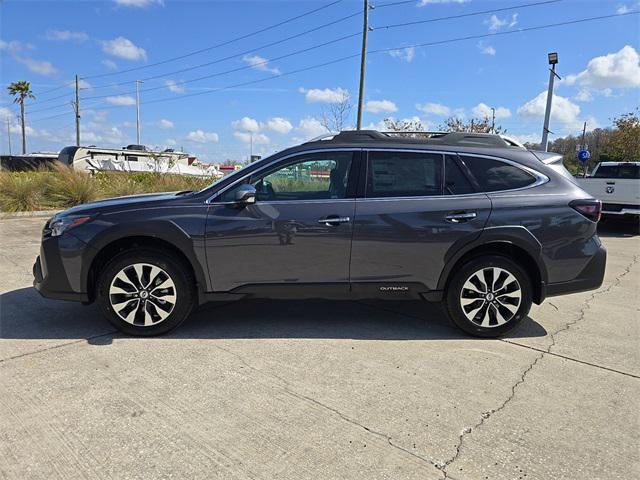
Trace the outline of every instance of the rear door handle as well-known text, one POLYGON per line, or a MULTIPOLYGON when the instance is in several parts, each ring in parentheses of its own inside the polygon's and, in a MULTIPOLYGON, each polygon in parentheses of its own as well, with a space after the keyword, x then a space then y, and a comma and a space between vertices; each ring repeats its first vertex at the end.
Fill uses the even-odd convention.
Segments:
POLYGON ((346 223, 350 222, 350 217, 329 216, 321 220, 320 218, 317 223, 324 224, 327 226, 338 226, 339 224, 346 223))
POLYGON ((455 213, 451 213, 446 216, 445 220, 452 223, 461 223, 466 222, 473 219, 477 217, 477 212, 457 212, 455 213))

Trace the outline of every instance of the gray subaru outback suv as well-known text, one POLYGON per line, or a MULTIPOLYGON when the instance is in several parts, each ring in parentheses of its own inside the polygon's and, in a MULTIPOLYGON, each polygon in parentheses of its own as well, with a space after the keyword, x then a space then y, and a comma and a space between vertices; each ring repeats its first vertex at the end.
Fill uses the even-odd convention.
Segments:
POLYGON ((488 337, 503 335, 526 317, 533 302, 542 303, 546 297, 594 289, 602 284, 607 256, 596 231, 602 205, 579 187, 562 165, 562 156, 529 150, 498 135, 451 133, 402 135, 372 131, 345 132, 290 148, 252 164, 201 191, 131 196, 80 205, 53 216, 44 227, 41 252, 34 265, 35 286, 45 297, 86 302, 97 301, 110 321, 119 329, 133 335, 162 335, 182 323, 197 305, 210 301, 240 299, 250 296, 286 298, 317 297, 333 299, 356 298, 415 299, 444 302, 452 321, 469 334, 488 337))

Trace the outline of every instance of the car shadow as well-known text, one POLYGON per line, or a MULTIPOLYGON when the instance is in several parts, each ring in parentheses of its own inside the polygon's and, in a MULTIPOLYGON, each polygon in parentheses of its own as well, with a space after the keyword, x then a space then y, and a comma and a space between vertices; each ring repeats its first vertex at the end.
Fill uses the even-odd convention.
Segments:
POLYGON ((610 237, 622 238, 629 237, 634 237, 640 235, 640 223, 637 219, 626 220, 611 218, 602 219, 598 224, 598 235, 603 238, 610 237))
MULTIPOLYGON (((207 304, 196 310, 187 321, 174 331, 159 338, 166 339, 247 339, 268 338, 380 340, 430 340, 473 339, 451 324, 440 305, 421 301, 383 301, 283 300, 245 299, 237 302, 207 304)), ((23 288, 3 293, 0 297, 0 339, 85 339, 94 345, 109 345, 114 337, 122 336, 105 320, 97 305, 83 306, 77 303, 43 299, 34 288, 23 288)), ((508 338, 540 337, 546 335, 546 330, 533 319, 528 318, 509 334, 508 338)))

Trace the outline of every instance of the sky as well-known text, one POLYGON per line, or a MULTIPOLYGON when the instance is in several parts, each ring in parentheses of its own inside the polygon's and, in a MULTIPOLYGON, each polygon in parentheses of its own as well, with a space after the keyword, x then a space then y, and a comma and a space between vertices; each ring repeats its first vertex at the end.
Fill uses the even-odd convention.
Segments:
MULTIPOLYGON (((7 153, 7 120, 14 153, 19 149, 20 131, 16 107, 5 87, 16 80, 29 80, 36 99, 26 102, 28 151, 54 151, 76 142, 73 107, 75 74, 80 76, 81 144, 117 147, 136 143, 135 80, 140 80, 141 143, 154 148, 181 148, 210 163, 246 159, 250 153, 266 155, 327 132, 319 120, 332 103, 348 97, 354 106, 347 123, 355 126, 359 76, 363 1, 187 1, 153 0, 56 1, 6 0, 0 4, 0 118, 2 122, 0 151, 7 153)), ((497 124, 522 141, 540 142, 549 73, 546 53, 558 51, 559 59, 549 138, 581 133, 584 121, 589 129, 610 126, 612 118, 640 107, 640 16, 640 0, 566 0, 543 2, 532 0, 415 0, 411 1, 371 0, 363 121, 366 128, 384 129, 383 118, 419 119, 427 130, 436 130, 449 115, 466 119, 491 115, 491 107, 495 108, 497 124), (611 14, 615 17, 540 29, 533 28, 611 14)))

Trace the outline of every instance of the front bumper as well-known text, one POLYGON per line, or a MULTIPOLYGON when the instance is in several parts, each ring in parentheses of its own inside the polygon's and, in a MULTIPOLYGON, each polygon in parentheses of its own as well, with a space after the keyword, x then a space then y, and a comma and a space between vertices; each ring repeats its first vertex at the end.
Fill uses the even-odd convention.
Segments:
POLYGON ((606 249, 601 245, 591 259, 580 273, 575 279, 569 281, 549 284, 546 287, 546 296, 556 296, 592 290, 599 288, 603 283, 606 265, 606 249))
POLYGON ((80 280, 82 253, 86 248, 86 244, 70 234, 64 234, 59 237, 45 237, 42 241, 40 253, 33 266, 34 286, 43 297, 55 299, 85 302, 89 301, 89 297, 80 280))

